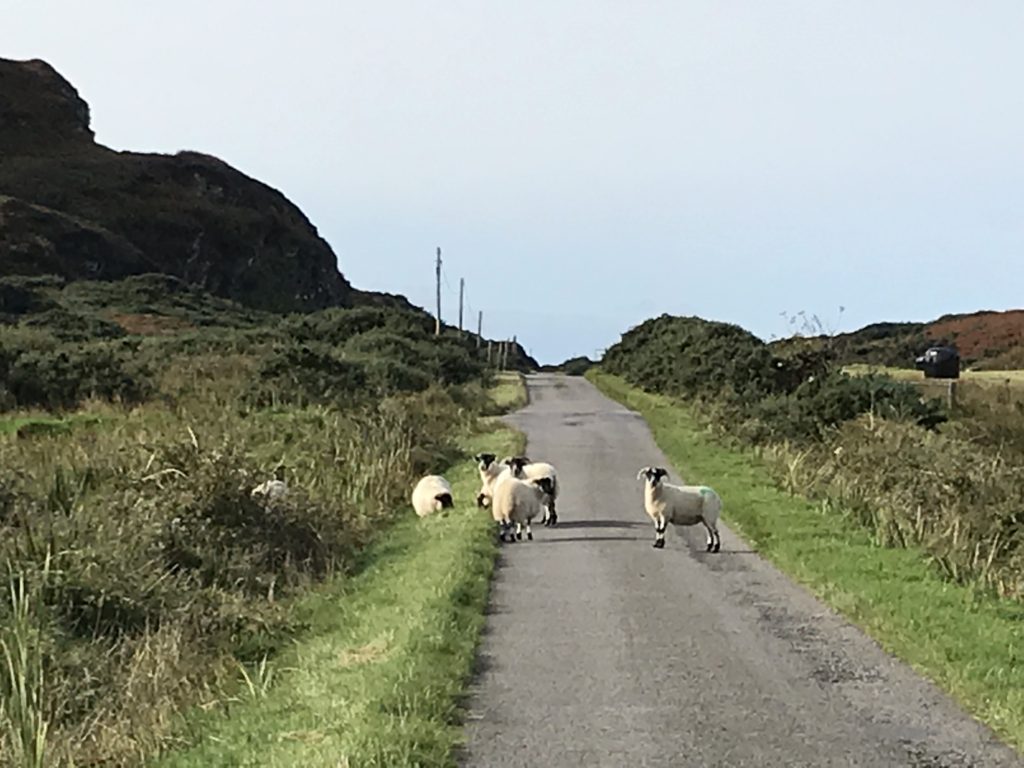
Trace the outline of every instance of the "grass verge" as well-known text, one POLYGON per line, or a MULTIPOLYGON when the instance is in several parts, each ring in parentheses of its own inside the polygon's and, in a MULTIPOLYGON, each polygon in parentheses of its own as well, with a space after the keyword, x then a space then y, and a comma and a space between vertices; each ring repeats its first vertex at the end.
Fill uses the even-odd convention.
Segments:
MULTIPOLYGON (((364 566, 356 578, 335 580, 296 603, 295 617, 309 627, 290 649, 269 665, 246 671, 240 695, 211 712, 194 712, 188 719, 187 746, 154 762, 165 768, 187 768, 216 765, 272 766, 443 766, 453 764, 452 751, 461 739, 460 700, 469 677, 484 613, 496 551, 489 518, 472 505, 478 479, 474 464, 467 460, 445 474, 452 483, 457 505, 449 514, 418 520, 412 513, 383 533, 365 554, 364 566)), ((513 453, 522 448, 520 434, 491 422, 484 433, 465 440, 463 448, 472 453, 485 449, 513 453)))
POLYGON ((497 373, 494 386, 489 390, 488 395, 494 404, 493 413, 504 413, 519 409, 527 404, 528 398, 523 376, 517 372, 497 373))
POLYGON ((685 404, 635 389, 619 378, 592 368, 586 375, 603 393, 643 415, 660 447, 690 482, 712 483, 725 501, 724 516, 729 526, 741 534, 758 552, 875 638, 881 646, 948 691, 974 716, 991 726, 1007 743, 1024 750, 1024 606, 945 581, 919 549, 884 549, 874 545, 868 532, 836 512, 778 490, 767 468, 749 453, 728 448, 707 434, 685 404))

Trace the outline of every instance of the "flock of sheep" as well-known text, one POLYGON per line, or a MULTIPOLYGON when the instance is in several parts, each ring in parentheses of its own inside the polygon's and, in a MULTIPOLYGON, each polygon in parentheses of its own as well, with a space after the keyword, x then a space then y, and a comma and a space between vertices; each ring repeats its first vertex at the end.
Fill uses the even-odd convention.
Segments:
MULTIPOLYGON (((521 541, 524 531, 528 540, 533 540, 532 522, 539 519, 546 527, 557 524, 556 500, 558 495, 558 481, 555 467, 548 462, 534 462, 525 456, 509 457, 498 463, 495 453, 480 453, 475 456, 482 484, 476 499, 477 507, 490 507, 500 542, 521 541)), ((708 486, 676 485, 663 481, 668 474, 664 468, 647 466, 640 469, 636 478, 645 480, 644 506, 655 527, 654 548, 663 549, 668 522, 680 526, 703 524, 707 532, 707 552, 719 552, 721 544, 717 526, 723 500, 708 486)), ((454 507, 454 499, 450 483, 441 475, 427 475, 417 483, 412 494, 412 504, 416 514, 422 518, 440 510, 454 507)))

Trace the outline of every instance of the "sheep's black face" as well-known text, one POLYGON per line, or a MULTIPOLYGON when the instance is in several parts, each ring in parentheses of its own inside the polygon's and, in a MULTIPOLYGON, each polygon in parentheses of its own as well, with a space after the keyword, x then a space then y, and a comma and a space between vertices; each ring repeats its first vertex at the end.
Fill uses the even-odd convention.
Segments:
POLYGON ((478 463, 481 470, 486 470, 496 461, 496 455, 491 453, 480 453, 473 457, 478 463))
POLYGON ((553 492, 553 488, 552 479, 549 477, 542 477, 534 480, 534 484, 542 490, 546 494, 551 495, 553 492))
POLYGON ((514 457, 506 460, 505 464, 511 468, 514 477, 521 478, 523 473, 523 468, 530 463, 529 459, 525 457, 514 457))
POLYGON ((435 499, 440 503, 442 508, 453 508, 454 505, 452 495, 447 493, 436 495, 435 499))
POLYGON ((668 476, 668 472, 664 468, 658 467, 648 467, 641 471, 646 481, 653 485, 657 485, 663 478, 668 476))

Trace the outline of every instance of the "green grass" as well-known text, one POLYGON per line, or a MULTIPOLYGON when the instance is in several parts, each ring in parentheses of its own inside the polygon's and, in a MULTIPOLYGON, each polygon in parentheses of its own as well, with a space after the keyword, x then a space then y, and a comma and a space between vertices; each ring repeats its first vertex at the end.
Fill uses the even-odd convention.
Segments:
POLYGON ((947 690, 971 712, 1016 748, 1024 748, 1024 606, 1017 602, 997 599, 944 580, 917 549, 885 549, 873 545, 869 532, 839 514, 777 489, 769 472, 751 453, 729 449, 708 434, 685 404, 637 390, 620 379, 595 369, 586 374, 604 393, 643 415, 649 424, 657 443, 689 482, 710 484, 723 496, 726 523, 745 538, 761 554, 874 637, 886 649, 947 690))
POLYGON ((494 403, 497 411, 502 413, 520 408, 527 404, 528 397, 522 375, 518 373, 499 373, 496 377, 496 382, 489 392, 489 396, 494 403))
MULTIPOLYGON (((478 479, 474 464, 466 460, 445 474, 453 485, 457 508, 443 515, 419 520, 410 509, 368 549, 360 575, 350 579, 338 578, 296 603, 295 617, 309 626, 292 648, 260 670, 250 670, 237 700, 205 713, 191 713, 186 734, 192 744, 153 763, 164 768, 211 766, 436 766, 454 765, 452 751, 461 739, 460 700, 469 677, 480 631, 496 552, 490 517, 472 505, 478 479)), ((462 448, 472 453, 486 449, 512 453, 522 447, 520 434, 494 424, 486 433, 467 439, 462 448)))
MULTIPOLYGON (((1019 386, 1024 385, 1024 371, 1018 370, 987 370, 979 371, 963 370, 961 374, 961 381, 990 385, 1004 385, 1008 383, 1012 386, 1019 386)), ((843 370, 852 375, 864 375, 870 373, 884 374, 899 380, 912 381, 926 381, 922 371, 915 369, 900 368, 865 364, 852 364, 843 367, 843 370)))
POLYGON ((89 414, 73 414, 65 418, 50 416, 29 416, 5 418, 0 418, 0 435, 9 434, 15 434, 21 431, 36 435, 55 434, 67 434, 73 427, 95 424, 99 422, 99 418, 89 414))

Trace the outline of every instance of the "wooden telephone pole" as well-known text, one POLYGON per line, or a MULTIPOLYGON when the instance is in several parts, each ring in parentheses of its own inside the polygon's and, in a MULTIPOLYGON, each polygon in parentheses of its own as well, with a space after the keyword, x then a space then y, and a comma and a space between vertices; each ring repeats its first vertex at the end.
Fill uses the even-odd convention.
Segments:
POLYGON ((461 335, 463 328, 463 308, 464 286, 465 281, 464 278, 460 278, 459 304, 458 323, 458 327, 461 335))
POLYGON ((478 324, 476 344, 477 348, 481 347, 482 337, 482 319, 483 313, 481 309, 478 313, 478 324))
POLYGON ((441 249, 437 246, 436 255, 436 312, 435 335, 439 335, 441 330, 441 267, 442 263, 441 258, 441 249))

